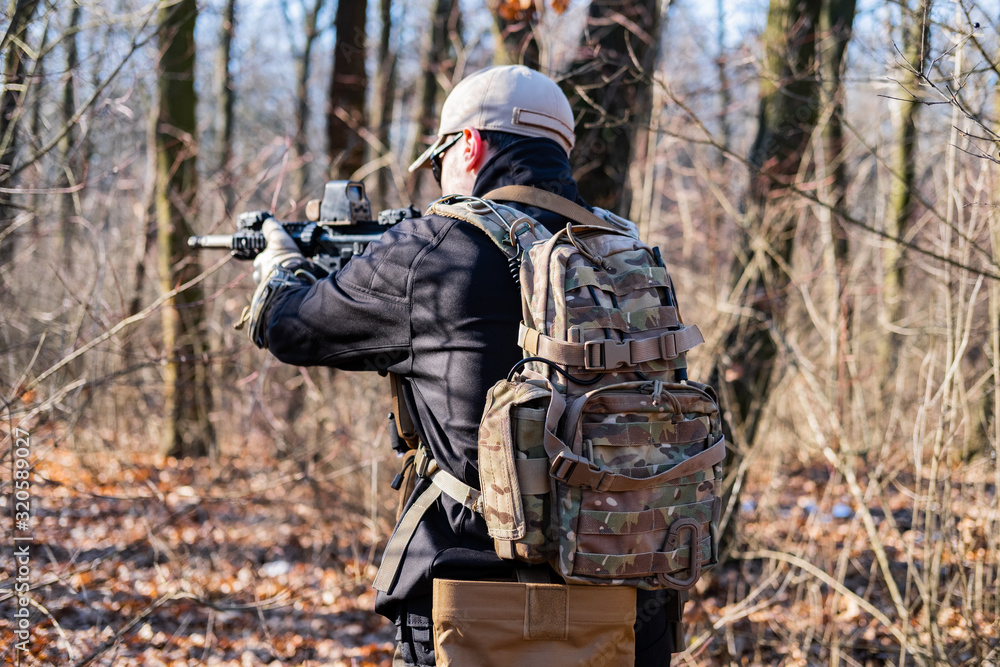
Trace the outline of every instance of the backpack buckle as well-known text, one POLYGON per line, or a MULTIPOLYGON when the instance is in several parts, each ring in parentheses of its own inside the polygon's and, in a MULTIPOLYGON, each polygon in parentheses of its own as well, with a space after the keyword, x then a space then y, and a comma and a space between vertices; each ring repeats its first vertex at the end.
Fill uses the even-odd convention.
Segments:
POLYGON ((675 332, 668 332, 661 335, 658 342, 660 355, 663 360, 670 360, 675 359, 679 355, 675 332))
POLYGON ((609 339, 590 341, 584 343, 584 351, 583 360, 585 369, 598 371, 614 369, 623 365, 632 365, 630 341, 626 340, 621 342, 609 339))
POLYGON ((560 451, 553 459, 549 469, 550 476, 559 481, 575 487, 598 490, 601 483, 604 479, 607 471, 591 461, 565 451, 560 451))
POLYGON ((421 478, 427 477, 433 474, 437 469, 437 465, 430 452, 426 446, 421 446, 417 451, 413 459, 414 471, 417 476, 421 478))

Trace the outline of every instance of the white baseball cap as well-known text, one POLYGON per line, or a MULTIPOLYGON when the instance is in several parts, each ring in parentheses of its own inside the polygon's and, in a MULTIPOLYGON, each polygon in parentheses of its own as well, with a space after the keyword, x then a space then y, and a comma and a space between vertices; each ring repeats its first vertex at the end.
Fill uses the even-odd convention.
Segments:
POLYGON ((552 139, 562 146, 569 154, 575 143, 574 120, 569 101, 556 83, 544 74, 524 66, 497 66, 478 71, 460 81, 453 89, 443 104, 437 139, 409 168, 410 172, 428 166, 431 158, 449 136, 471 127, 479 130, 500 131, 518 135, 552 139))

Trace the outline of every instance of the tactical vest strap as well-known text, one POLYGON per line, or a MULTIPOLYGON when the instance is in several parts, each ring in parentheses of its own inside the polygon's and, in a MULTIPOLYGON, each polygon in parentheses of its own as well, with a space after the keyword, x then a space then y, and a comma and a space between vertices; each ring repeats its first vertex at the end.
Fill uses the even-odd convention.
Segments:
POLYGON ((437 500, 441 493, 441 487, 431 483, 416 499, 403 516, 392 535, 385 550, 381 564, 373 584, 373 589, 388 593, 395 584, 403 555, 419 523, 427 509, 437 500))
POLYGON ((424 514, 437 500, 442 492, 457 502, 475 511, 481 511, 480 492, 437 466, 426 447, 420 447, 414 456, 413 469, 417 477, 429 477, 431 482, 404 513, 386 547, 381 564, 373 584, 376 590, 389 593, 395 583, 403 556, 424 514))

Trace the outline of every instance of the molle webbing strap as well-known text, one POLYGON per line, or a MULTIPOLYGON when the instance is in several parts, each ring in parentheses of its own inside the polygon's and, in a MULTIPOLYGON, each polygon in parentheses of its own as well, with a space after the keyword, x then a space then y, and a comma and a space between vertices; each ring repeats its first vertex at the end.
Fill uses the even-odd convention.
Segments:
POLYGON ((574 561, 574 573, 611 578, 633 572, 659 572, 670 574, 687 570, 693 567, 698 567, 710 561, 712 554, 712 538, 707 535, 700 538, 694 545, 686 544, 669 551, 659 552, 614 555, 598 554, 593 555, 582 553, 578 554, 574 561))
POLYGON ((510 185, 493 190, 484 195, 483 199, 514 202, 526 205, 535 206, 558 214, 574 222, 585 225, 604 228, 620 232, 621 230, 580 205, 556 194, 540 189, 522 185, 510 185))
POLYGON ((631 366, 657 360, 672 360, 705 341, 697 326, 688 326, 647 338, 639 339, 589 341, 585 343, 562 342, 526 326, 522 321, 519 331, 518 344, 531 356, 539 356, 555 363, 596 370, 612 370, 621 365, 631 366))
POLYGON ((706 449, 659 474, 643 478, 639 478, 611 471, 603 467, 596 468, 591 461, 566 449, 558 453, 553 459, 550 472, 553 477, 571 486, 610 492, 622 492, 648 488, 679 479, 715 465, 723 461, 726 455, 725 439, 721 436, 717 442, 706 449))
POLYGON ((457 502, 474 511, 480 511, 480 492, 443 470, 439 469, 433 474, 432 480, 433 484, 440 487, 444 493, 457 502))

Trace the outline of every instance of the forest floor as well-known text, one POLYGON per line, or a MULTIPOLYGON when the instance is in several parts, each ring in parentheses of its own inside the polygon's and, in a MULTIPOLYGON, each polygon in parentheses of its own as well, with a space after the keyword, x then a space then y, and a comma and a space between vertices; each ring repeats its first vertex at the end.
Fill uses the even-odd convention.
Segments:
MULTIPOLYGON (((127 462, 120 456, 95 454, 83 457, 59 448, 48 450, 36 465, 32 493, 35 500, 31 571, 32 596, 38 603, 32 611, 31 644, 21 658, 22 665, 384 665, 392 662, 394 627, 373 612, 374 592, 369 586, 376 570, 368 525, 357 527, 354 512, 337 510, 345 504, 332 484, 318 492, 295 466, 251 455, 212 462, 137 456, 127 462)), ((0 581, 0 662, 12 660, 10 581, 0 581)), ((5 547, 3 571, 9 576, 11 550, 5 547)))
MULTIPOLYGON (((391 665, 394 627, 373 612, 374 593, 370 587, 391 521, 391 495, 385 495, 384 514, 373 527, 363 503, 331 484, 311 484, 308 469, 255 452, 214 462, 165 460, 149 455, 90 454, 83 456, 58 446, 38 452, 32 479, 33 512, 30 548, 31 621, 27 651, 15 651, 13 582, 15 570, 11 544, 4 544, 0 577, 0 663, 30 665, 268 665, 391 665)), ((892 629, 865 605, 893 619, 891 602, 884 591, 872 586, 874 558, 844 486, 830 482, 830 471, 820 467, 784 471, 780 480, 746 488, 741 515, 745 535, 740 556, 694 592, 686 613, 689 650, 675 662, 690 665, 898 665, 902 655, 892 629)), ((953 664, 973 663, 983 646, 997 646, 997 627, 994 619, 956 608, 943 610, 942 626, 953 664)), ((906 521, 906 496, 897 494, 888 500, 895 522, 906 521)), ((905 544, 884 546, 895 567, 902 562, 905 544)), ((6 495, 1 501, 5 524, 11 512, 6 495)))

